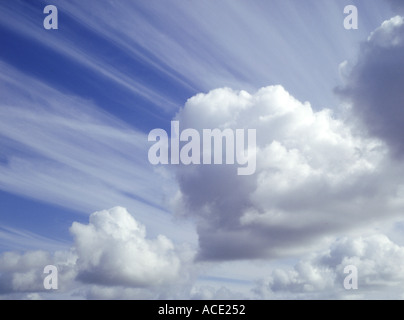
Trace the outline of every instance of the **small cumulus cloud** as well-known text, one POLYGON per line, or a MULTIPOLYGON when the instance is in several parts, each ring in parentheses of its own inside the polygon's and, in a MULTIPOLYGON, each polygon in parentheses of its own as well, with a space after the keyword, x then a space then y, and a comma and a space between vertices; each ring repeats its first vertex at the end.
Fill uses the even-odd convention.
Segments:
POLYGON ((385 234, 375 234, 369 236, 352 238, 346 237, 336 240, 327 251, 314 254, 309 258, 301 260, 292 268, 276 269, 265 279, 260 281, 253 290, 260 298, 284 298, 288 299, 305 298, 327 299, 374 298, 378 299, 383 298, 401 298, 403 293, 402 289, 404 282, 404 247, 392 242, 385 234), (345 267, 351 265, 356 266, 358 273, 358 290, 344 290, 344 280, 347 275, 344 271, 345 267))
MULTIPOLYGON (((25 293, 45 292, 43 283, 45 275, 44 272, 44 267, 48 265, 55 265, 58 270, 59 282, 61 285, 59 289, 63 291, 71 288, 71 284, 76 275, 74 267, 75 261, 75 255, 68 251, 65 252, 61 251, 53 253, 42 251, 28 251, 24 253, 12 252, 5 252, 0 257, 0 294, 25 293)), ((27 298, 37 296, 28 294, 27 298)))
POLYGON ((115 207, 108 210, 99 211, 90 215, 88 224, 74 222, 70 229, 74 239, 74 245, 67 251, 59 251, 52 253, 44 251, 6 252, 0 255, 0 295, 5 298, 14 296, 25 299, 49 298, 92 299, 161 299, 188 298, 195 271, 191 263, 194 256, 193 250, 185 244, 175 244, 164 235, 160 235, 153 239, 147 238, 145 225, 140 224, 124 207, 115 207), (52 290, 53 295, 49 297, 49 291, 44 289, 44 269, 45 265, 56 265, 58 273, 58 290, 52 290))
POLYGON ((118 207, 112 209, 96 212, 90 216, 89 224, 85 225, 75 222, 70 229, 75 239, 75 247, 78 257, 77 263, 79 279, 84 282, 108 285, 122 285, 132 287, 145 287, 162 284, 176 280, 180 276, 181 266, 181 260, 175 246, 167 237, 160 235, 155 239, 147 239, 145 227, 139 223, 130 215, 126 209, 118 207))

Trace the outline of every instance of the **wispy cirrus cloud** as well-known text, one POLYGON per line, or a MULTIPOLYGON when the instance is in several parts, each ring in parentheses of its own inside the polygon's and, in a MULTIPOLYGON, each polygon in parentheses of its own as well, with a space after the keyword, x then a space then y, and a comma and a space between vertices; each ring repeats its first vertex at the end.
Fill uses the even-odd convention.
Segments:
MULTIPOLYGON (((0 75, 2 100, 0 111, 0 134, 2 141, 2 156, 5 160, 0 164, 0 189, 86 213, 94 211, 98 208, 109 207, 120 204, 142 213, 142 218, 151 226, 162 228, 162 223, 170 225, 170 216, 164 208, 170 189, 170 177, 158 173, 147 161, 147 136, 123 123, 90 102, 76 97, 63 94, 40 82, 19 72, 5 63, 1 63, 2 75, 0 75)), ((172 225, 173 233, 176 225, 172 225)))
POLYGON ((367 22, 382 21, 387 17, 388 10, 366 8, 367 19, 362 20, 361 28, 354 33, 347 34, 342 26, 344 4, 339 1, 330 1, 324 4, 313 1, 303 6, 299 1, 256 1, 247 3, 238 1, 194 2, 175 1, 166 2, 115 2, 95 3, 91 1, 84 3, 58 1, 54 2, 64 12, 91 30, 115 43, 124 51, 139 58, 184 85, 188 84, 197 91, 204 91, 225 86, 253 91, 270 84, 282 84, 299 98, 309 100, 318 107, 328 106, 336 101, 329 88, 338 84, 338 63, 355 55, 357 41, 365 39, 368 33, 377 25, 367 22), (280 17, 284 17, 293 22, 285 25, 280 17))
MULTIPOLYGON (((42 19, 46 16, 42 14, 42 8, 38 6, 24 6, 24 11, 17 10, 12 6, 6 3, 2 3, 0 15, 1 19, 1 25, 30 39, 36 41, 44 47, 61 55, 72 61, 73 63, 82 65, 86 69, 95 73, 98 77, 105 78, 109 80, 116 85, 153 104, 156 109, 167 113, 174 110, 177 106, 178 101, 175 101, 174 96, 170 96, 162 93, 159 89, 150 84, 145 86, 138 74, 128 71, 128 63, 136 63, 137 56, 133 55, 124 63, 116 63, 116 60, 101 52, 102 45, 109 45, 113 47, 114 43, 108 40, 101 44, 95 40, 92 41, 93 45, 87 45, 88 39, 76 33, 75 29, 70 29, 66 26, 66 31, 62 33, 58 33, 46 32, 42 26, 42 19)), ((96 34, 100 39, 104 39, 103 33, 100 32, 96 34)), ((111 48, 111 52, 116 54, 120 52, 115 48, 111 48)), ((84 25, 86 20, 83 20, 84 25)))
POLYGON ((53 239, 38 235, 26 230, 22 230, 9 227, 3 225, 0 228, 0 252, 12 250, 20 251, 31 250, 45 250, 49 252, 53 252, 59 250, 64 250, 69 247, 70 243, 53 239))

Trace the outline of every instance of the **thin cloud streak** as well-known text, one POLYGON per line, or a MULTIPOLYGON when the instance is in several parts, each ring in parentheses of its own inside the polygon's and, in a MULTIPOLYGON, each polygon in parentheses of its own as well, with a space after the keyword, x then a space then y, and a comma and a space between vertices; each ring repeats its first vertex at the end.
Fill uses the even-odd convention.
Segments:
POLYGON ((102 111, 90 102, 82 99, 62 94, 44 84, 22 74, 4 63, 0 63, 0 68, 4 76, 0 77, 3 99, 0 110, 0 137, 7 142, 6 161, 0 165, 0 188, 4 190, 39 200, 59 205, 88 214, 99 209, 111 207, 119 204, 130 208, 142 222, 147 222, 153 232, 161 231, 163 227, 170 226, 173 233, 178 233, 175 225, 170 220, 170 216, 164 208, 172 185, 169 175, 165 177, 157 173, 147 161, 148 136, 131 128, 112 116, 102 111))
POLYGON ((69 243, 41 236, 33 233, 26 230, 17 229, 2 225, 0 228, 0 251, 4 251, 15 250, 19 251, 32 250, 36 250, 40 249, 52 252, 59 250, 67 250, 70 245, 69 243))
MULTIPOLYGON (((136 80, 133 74, 127 74, 118 70, 116 65, 111 65, 106 61, 95 51, 86 51, 77 41, 80 36, 70 33, 71 38, 57 34, 48 33, 45 35, 42 27, 34 17, 39 13, 31 9, 30 15, 22 16, 17 12, 3 3, 0 13, 0 20, 2 25, 31 39, 34 39, 48 48, 57 52, 75 62, 80 64, 99 75, 108 79, 116 83, 116 84, 149 101, 162 110, 168 112, 177 108, 177 103, 167 96, 162 94, 157 90, 149 87, 136 80)), ((63 34, 69 34, 68 32, 63 34)))
POLYGON ((354 33, 347 33, 342 25, 344 4, 339 1, 331 1, 319 4, 316 0, 303 5, 297 1, 263 1, 245 2, 241 1, 187 2, 174 0, 151 5, 155 1, 143 2, 94 3, 90 1, 78 4, 74 1, 55 1, 60 8, 91 29, 126 48, 132 53, 137 54, 139 46, 147 52, 152 53, 159 65, 175 78, 178 74, 199 91, 205 91, 224 86, 251 91, 270 84, 282 84, 299 98, 308 100, 318 107, 329 107, 329 104, 336 101, 330 88, 338 84, 338 64, 345 59, 353 57, 356 51, 358 41, 365 40, 369 32, 387 17, 387 9, 383 10, 377 5, 366 10, 367 16, 374 18, 371 24, 362 16, 361 28, 354 33), (284 19, 294 23, 285 24, 284 19))

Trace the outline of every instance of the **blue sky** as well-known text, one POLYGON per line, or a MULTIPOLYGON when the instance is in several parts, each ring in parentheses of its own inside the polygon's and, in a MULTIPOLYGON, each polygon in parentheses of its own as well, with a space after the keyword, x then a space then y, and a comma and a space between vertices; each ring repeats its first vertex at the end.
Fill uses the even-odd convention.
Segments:
MULTIPOLYGON (((362 70, 361 58, 367 58, 364 47, 377 42, 369 35, 398 13, 389 5, 395 1, 316 0, 190 1, 16 1, 0 0, 0 114, 0 250, 21 255, 32 250, 46 251, 55 259, 54 252, 72 249, 78 256, 90 249, 83 245, 85 227, 69 228, 74 224, 101 226, 112 217, 129 221, 125 211, 112 211, 88 221, 91 213, 118 207, 126 208, 130 216, 147 229, 147 237, 139 236, 151 249, 156 245, 148 242, 162 234, 168 238, 180 253, 173 257, 163 242, 157 244, 167 261, 186 269, 190 280, 181 290, 191 289, 184 297, 248 297, 261 291, 253 287, 279 266, 301 275, 296 267, 308 259, 307 254, 324 248, 314 247, 307 252, 295 244, 300 241, 308 246, 321 241, 333 248, 347 245, 342 239, 366 234, 361 213, 351 228, 332 215, 346 217, 365 198, 375 194, 376 201, 363 206, 363 210, 388 206, 395 224, 386 227, 399 246, 401 238, 397 236, 399 206, 389 207, 394 199, 383 198, 389 189, 400 195, 401 181, 396 181, 397 171, 386 171, 391 159, 382 152, 375 155, 370 150, 392 145, 376 132, 364 133, 359 137, 347 133, 351 108, 357 116, 360 93, 354 75, 362 70), (270 95, 287 105, 295 104, 285 91, 295 98, 299 107, 290 109, 290 126, 300 126, 299 117, 314 119, 310 130, 291 136, 276 127, 265 127, 259 140, 263 158, 286 153, 291 162, 281 170, 293 170, 297 183, 309 183, 301 190, 308 190, 306 202, 283 189, 266 200, 266 189, 274 187, 264 178, 270 176, 281 185, 290 176, 274 177, 266 164, 261 164, 261 178, 248 182, 212 172, 198 171, 199 180, 186 170, 152 166, 147 159, 147 135, 154 127, 169 130, 171 119, 178 118, 197 129, 204 120, 205 109, 217 102, 212 90, 223 99, 240 99, 239 90, 247 91, 255 99, 261 98, 260 88, 281 85, 281 89, 262 91, 263 101, 270 95), (293 237, 283 221, 257 232, 258 236, 227 261, 225 250, 230 250, 225 242, 250 236, 256 222, 281 210, 289 222, 295 220, 291 207, 309 223, 293 226, 293 237), (344 6, 355 3, 359 13, 359 30, 347 30, 343 28, 344 6), (45 30, 43 9, 48 3, 58 7, 58 30, 45 30), (383 173, 381 190, 362 187, 356 180, 364 175, 359 166, 374 170, 361 181, 380 181, 372 174, 379 171, 383 173), (237 185, 232 196, 218 189, 224 200, 219 204, 210 196, 209 187, 237 185), (323 135, 336 136, 335 149, 329 149, 314 138, 323 135), (312 178, 293 150, 301 150, 301 155, 320 178, 312 178), (203 206, 224 217, 204 223, 203 206), (240 212, 239 226, 234 229, 226 210, 240 212), (326 179, 339 170, 349 181, 346 186, 336 178, 326 179), (351 198, 341 191, 352 188, 361 192, 351 198), (190 258, 196 251, 204 262, 198 264, 190 258), (203 105, 191 97, 204 92, 203 105), (222 239, 223 251, 212 251, 212 240, 220 247, 222 239), (324 203, 313 197, 324 189, 324 203), (350 155, 353 149, 362 151, 363 158, 350 155), (352 162, 352 166, 339 167, 338 160, 352 162), (212 230, 223 230, 223 239, 212 234, 212 230), (327 154, 338 153, 335 164, 327 154), (242 211, 242 200, 249 204, 248 210, 242 211), (316 179, 320 179, 325 187, 319 188, 316 179), (317 127, 332 131, 315 131, 317 127), (266 248, 255 252, 252 247, 266 248), (318 238, 306 237, 309 232, 318 238), (230 87, 232 92, 219 90, 230 87), (252 256, 242 254, 251 251, 252 256)), ((84 258, 78 258, 77 275, 68 281, 75 284, 59 294, 72 298, 76 289, 87 285, 85 298, 161 297, 155 286, 146 293, 137 288, 136 276, 128 275, 115 283, 105 285, 96 281, 102 277, 92 272, 84 258), (109 285, 115 291, 110 297, 106 293, 109 285)), ((4 286, 0 292, 15 297, 26 294, 51 298, 51 294, 30 287, 20 291, 4 286)), ((231 119, 240 124, 249 125, 248 115, 265 116, 252 110, 243 118, 231 119)), ((227 123, 215 109, 209 123, 227 123)), ((399 22, 378 32, 396 32, 399 22)), ((272 273, 270 297, 274 294, 276 273, 272 273)), ((370 213, 369 224, 372 230, 376 213, 370 213)), ((279 297, 288 297, 287 284, 279 297)), ((362 126, 354 121, 352 132, 362 126)), ((264 112, 281 112, 275 107, 264 112)), ((100 227, 108 235, 111 229, 100 227)), ((369 243, 378 243, 372 237, 369 243)))

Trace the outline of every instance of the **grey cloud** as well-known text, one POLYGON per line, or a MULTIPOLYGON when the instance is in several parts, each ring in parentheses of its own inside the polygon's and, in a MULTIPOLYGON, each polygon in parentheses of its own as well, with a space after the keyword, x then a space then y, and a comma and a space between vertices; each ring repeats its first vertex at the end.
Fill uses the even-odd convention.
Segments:
POLYGON ((394 156, 401 158, 404 154, 403 128, 404 118, 404 29, 403 18, 397 16, 386 22, 371 35, 366 43, 362 46, 358 62, 353 68, 348 78, 345 87, 337 90, 343 97, 352 103, 353 116, 358 119, 368 133, 373 136, 381 139, 386 142, 394 156))

